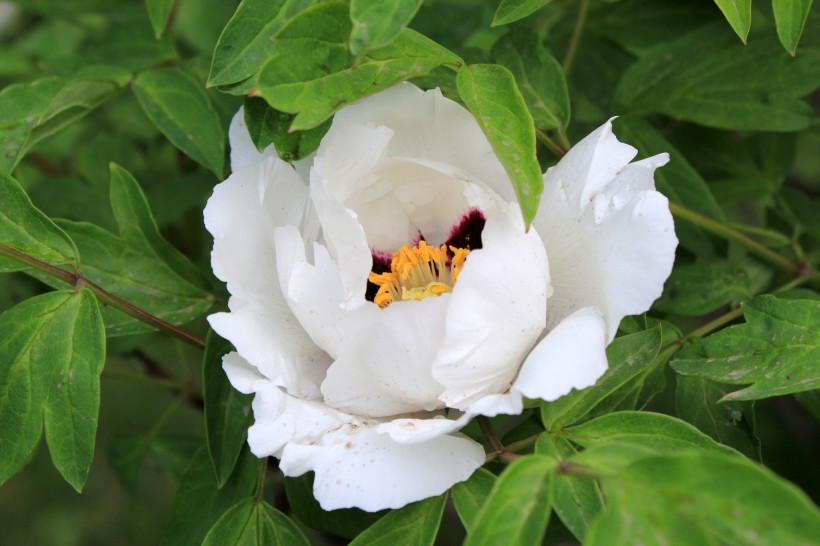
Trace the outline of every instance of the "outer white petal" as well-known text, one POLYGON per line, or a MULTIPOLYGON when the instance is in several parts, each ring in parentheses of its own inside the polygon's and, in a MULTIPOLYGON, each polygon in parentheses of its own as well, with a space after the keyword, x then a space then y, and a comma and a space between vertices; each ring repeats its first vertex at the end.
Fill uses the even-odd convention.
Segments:
POLYGON ((509 389, 523 359, 543 331, 546 323, 546 308, 550 287, 549 270, 543 244, 536 230, 525 231, 516 210, 488 217, 482 235, 483 247, 470 254, 454 288, 447 318, 444 343, 433 364, 433 377, 446 387, 440 398, 450 407, 466 410, 472 403, 486 395, 502 393, 509 389))
POLYGON ((444 493, 454 484, 467 479, 484 462, 485 454, 480 444, 462 435, 442 435, 417 444, 397 443, 387 434, 382 434, 370 427, 361 427, 353 431, 347 426, 321 438, 326 451, 316 458, 313 468, 315 472, 314 494, 324 510, 354 507, 369 511, 401 507, 409 503, 444 493))
POLYGON ((553 327, 575 311, 585 307, 596 307, 603 312, 609 342, 613 339, 620 321, 624 316, 644 312, 661 293, 663 284, 671 271, 677 241, 666 198, 654 191, 653 172, 668 160, 666 153, 627 166, 635 151, 632 147, 618 142, 608 122, 577 145, 552 169, 544 175, 545 189, 534 225, 542 237, 550 260, 551 282, 555 292, 550 300, 549 327, 553 327))
POLYGON ((433 161, 452 166, 469 174, 471 179, 480 180, 509 202, 515 200, 509 179, 474 117, 461 105, 444 97, 438 89, 424 91, 409 83, 402 83, 345 108, 336 114, 332 128, 343 135, 348 134, 350 125, 363 124, 390 127, 394 133, 386 153, 389 157, 397 158, 402 157, 433 161))
POLYGON ((431 365, 444 338, 446 316, 451 293, 418 301, 406 301, 393 304, 380 311, 380 321, 369 331, 351 340, 329 369, 321 390, 327 404, 347 412, 369 416, 387 416, 419 411, 441 409, 444 405, 439 398, 444 387, 434 379, 431 365))
POLYGON ((513 388, 528 398, 539 398, 550 402, 568 393, 574 388, 579 390, 593 385, 607 369, 607 361, 605 350, 607 343, 607 333, 601 313, 596 308, 584 308, 567 317, 543 338, 526 358, 513 388))
POLYGON ((231 171, 236 172, 248 167, 262 162, 268 157, 278 157, 272 143, 261 153, 257 150, 250 137, 244 118, 244 107, 241 107, 232 119, 229 129, 230 157, 231 161, 231 171))
POLYGON ((379 433, 389 435, 391 439, 399 443, 408 444, 424 442, 436 437, 454 432, 464 427, 473 416, 466 413, 454 420, 441 415, 430 418, 400 418, 378 425, 376 429, 379 433))
POLYGON ((274 234, 277 226, 290 224, 302 227, 302 232, 310 232, 315 222, 311 215, 306 186, 290 166, 272 156, 259 163, 235 173, 216 187, 204 211, 206 227, 215 238, 211 259, 214 273, 227 283, 231 296, 229 303, 230 313, 218 313, 208 318, 215 331, 233 343, 239 353, 266 376, 296 393, 309 397, 318 397, 318 385, 329 362, 329 357, 311 341, 284 301, 277 278, 274 234))
POLYGON ((222 366, 232 386, 241 393, 248 394, 255 392, 255 386, 257 381, 264 381, 268 379, 259 373, 258 369, 250 364, 236 352, 231 352, 223 356, 222 362, 222 366))

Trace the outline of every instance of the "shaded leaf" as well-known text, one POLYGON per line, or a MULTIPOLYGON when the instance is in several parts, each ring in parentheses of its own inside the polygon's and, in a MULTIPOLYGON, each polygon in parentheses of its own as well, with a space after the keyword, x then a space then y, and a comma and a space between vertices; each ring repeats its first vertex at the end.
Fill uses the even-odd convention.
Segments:
POLYGON ((433 546, 441 522, 447 495, 438 496, 413 503, 401 508, 390 512, 350 542, 350 546, 394 546, 398 544, 409 546, 433 546))
POLYGON ((465 546, 479 546, 501 544, 513 546, 533 546, 541 544, 549 519, 551 508, 551 472, 556 463, 554 459, 540 455, 529 455, 515 461, 507 467, 497 480, 469 532, 465 546))
POLYGON ((146 0, 146 5, 153 30, 156 37, 160 38, 164 31, 173 7, 175 0, 146 0))
POLYGON ((752 4, 751 0, 715 0, 715 2, 722 12, 733 29, 745 45, 751 24, 751 12, 752 4))
POLYGON ((473 526, 482 507, 486 501, 497 479, 493 473, 483 468, 478 468, 468 480, 458 483, 452 488, 450 493, 454 505, 460 519, 468 533, 473 526))
POLYGON ((350 0, 350 18, 353 24, 350 36, 350 50, 356 56, 369 50, 378 48, 388 44, 413 18, 421 5, 422 0, 392 0, 376 2, 369 0, 350 0))
POLYGON ((812 0, 772 0, 772 5, 778 36, 782 44, 791 55, 795 55, 797 46, 804 29, 812 4, 812 0))
POLYGON ((222 367, 222 357, 233 349, 230 343, 210 331, 207 336, 203 364, 203 391, 206 434, 208 449, 218 485, 222 487, 231 475, 247 437, 247 430, 253 422, 253 415, 251 407, 253 396, 241 393, 232 387, 222 367))
POLYGON ((492 26, 496 26, 505 25, 521 19, 533 13, 552 0, 501 0, 493 17, 492 26))
POLYGON ((294 161, 304 158, 318 149, 320 142, 330 127, 331 119, 312 129, 289 132, 289 128, 295 116, 271 108, 263 98, 247 97, 244 104, 244 117, 247 129, 256 148, 262 153, 272 143, 280 158, 285 161, 294 161))
POLYGON ((811 390, 820 386, 820 301, 812 299, 787 299, 764 294, 742 305, 746 323, 724 329, 704 339, 697 340, 681 352, 671 363, 677 373, 734 385, 752 385, 726 395, 722 400, 751 400, 811 390))
POLYGON ((210 530, 202 543, 203 546, 309 546, 309 542, 302 532, 286 515, 272 507, 264 501, 260 502, 253 498, 248 498, 241 501, 229 509, 214 525, 210 530))
POLYGON ((225 155, 224 144, 226 133, 214 108, 203 87, 191 75, 179 68, 165 68, 144 71, 138 75, 132 87, 135 94, 147 116, 172 144, 192 159, 214 172, 218 178, 222 178, 225 155))
POLYGON ((348 48, 351 25, 346 4, 339 2, 327 2, 307 9, 291 20, 279 33, 276 51, 258 75, 255 93, 264 98, 276 110, 296 114, 290 130, 303 130, 317 127, 344 105, 375 93, 410 78, 424 75, 442 64, 458 65, 462 62, 457 56, 415 31, 404 29, 387 45, 355 59, 348 48), (310 50, 310 57, 306 58, 301 54, 310 50))
POLYGON ((462 68, 458 73, 456 81, 459 93, 466 106, 473 114, 484 132, 511 180, 527 227, 535 216, 543 187, 543 178, 536 154, 533 120, 519 91, 512 73, 501 65, 472 65, 462 68))
POLYGON ((752 289, 749 277, 743 268, 726 262, 707 264, 689 264, 675 268, 665 284, 662 297, 653 304, 654 309, 684 316, 702 316, 729 303, 735 303, 752 296, 752 289))

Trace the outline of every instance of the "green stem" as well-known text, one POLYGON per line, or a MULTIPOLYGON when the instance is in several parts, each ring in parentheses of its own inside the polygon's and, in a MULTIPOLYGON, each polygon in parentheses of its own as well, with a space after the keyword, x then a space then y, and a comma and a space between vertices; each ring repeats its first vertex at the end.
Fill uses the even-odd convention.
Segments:
POLYGON ((565 56, 562 66, 563 71, 566 77, 568 77, 575 59, 576 53, 585 24, 589 5, 589 0, 581 0, 578 16, 576 22, 565 56))
POLYGON ((266 481, 267 461, 269 459, 265 458, 260 461, 260 467, 257 479, 254 495, 257 504, 261 503, 263 499, 265 483, 266 481))
POLYGON ((813 271, 806 263, 798 263, 789 259, 753 240, 736 229, 712 219, 676 203, 670 203, 669 208, 673 215, 696 225, 708 231, 740 245, 770 264, 776 267, 802 277, 806 277, 811 282, 815 283, 820 282, 820 273, 813 271))
POLYGON ((45 273, 75 287, 88 287, 100 301, 138 320, 170 334, 186 342, 199 347, 204 347, 205 344, 203 340, 178 328, 114 295, 81 275, 61 268, 40 260, 0 242, 0 254, 45 273))
POLYGON ((563 157, 566 153, 568 148, 567 149, 563 148, 559 145, 546 133, 540 129, 535 128, 536 137, 540 142, 546 146, 559 158, 563 157))
POLYGON ((573 147, 566 133, 565 129, 560 125, 556 130, 557 135, 561 146, 565 151, 568 151, 573 147))

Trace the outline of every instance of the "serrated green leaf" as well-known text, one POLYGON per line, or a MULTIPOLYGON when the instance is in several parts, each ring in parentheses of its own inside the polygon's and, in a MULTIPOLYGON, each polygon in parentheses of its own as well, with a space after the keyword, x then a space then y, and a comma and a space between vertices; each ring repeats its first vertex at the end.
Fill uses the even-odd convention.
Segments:
POLYGON ((207 449, 203 446, 192 459, 182 478, 174 499, 170 517, 162 541, 162 545, 185 546, 199 546, 212 527, 227 510, 241 499, 250 496, 257 481, 260 461, 246 449, 241 456, 233 474, 220 490, 217 485, 207 449))
POLYGON ((497 479, 493 473, 483 468, 478 468, 468 480, 457 484, 450 490, 451 497, 456 510, 461 521, 468 533, 474 525, 481 508, 486 501, 497 479))
POLYGON ((696 448, 736 454, 734 450, 720 444, 691 425, 679 419, 664 414, 642 411, 622 411, 603 415, 579 425, 564 429, 561 433, 574 443, 584 447, 592 447, 611 443, 624 444, 633 444, 657 453, 663 453, 690 448, 696 448))
POLYGON ((797 46, 804 29, 812 4, 812 0, 772 0, 772 6, 779 39, 787 51, 793 56, 795 55, 797 46))
POLYGON ((675 403, 678 417, 688 422, 720 443, 736 449, 753 460, 761 460, 760 443, 755 433, 755 420, 753 403, 744 403, 736 401, 718 404, 719 400, 728 393, 729 388, 704 379, 692 377, 681 376, 677 378, 675 403))
POLYGON ((575 390, 553 402, 545 402, 541 404, 541 415, 544 426, 549 430, 556 431, 567 425, 577 422, 589 414, 594 408, 616 392, 630 390, 633 382, 640 379, 653 368, 653 364, 660 349, 661 333, 659 328, 617 338, 606 349, 609 367, 594 386, 580 391, 575 390))
POLYGON ((389 511, 385 510, 373 513, 354 508, 340 509, 329 511, 324 511, 314 497, 313 490, 314 472, 310 472, 294 478, 285 477, 283 481, 289 505, 298 519, 306 525, 313 529, 350 539, 355 537, 371 526, 389 511))
POLYGON ((60 336, 68 339, 62 345, 60 353, 55 349, 47 380, 48 396, 45 408, 45 435, 52 461, 60 474, 80 493, 86 481, 94 455, 100 400, 100 377, 105 361, 105 336, 102 318, 96 298, 90 290, 82 289, 67 302, 62 312, 66 314, 66 323, 59 322, 59 330, 52 333, 44 332, 45 343, 57 343, 60 336))
POLYGON ((287 516, 263 501, 258 501, 254 498, 248 498, 241 501, 229 509, 214 525, 210 530, 202 543, 203 546, 309 546, 309 542, 302 532, 287 516))
POLYGON ((164 31, 173 7, 175 0, 145 0, 148 13, 156 38, 159 39, 162 35, 164 31))
MULTIPOLYGON (((0 237, 0 246, 12 249, 36 259, 56 265, 68 264, 75 270, 80 263, 80 256, 76 246, 69 236, 44 214, 34 206, 24 190, 14 178, 0 173, 0 237)), ((27 266, 20 261, 5 262, 0 268, 4 271, 22 270, 27 266)))
POLYGON ((759 545, 764 544, 813 545, 820 534, 820 512, 799 489, 760 466, 741 458, 718 453, 690 451, 647 458, 626 468, 616 476, 602 480, 608 503, 606 511, 595 523, 585 543, 591 546, 624 546, 638 544, 672 544, 684 546, 700 546, 711 544, 759 545))
POLYGON ((402 508, 390 512, 354 539, 349 546, 394 546, 398 544, 409 546, 433 546, 441 522, 447 495, 440 496, 431 498, 410 504, 402 508))
POLYGON ((515 461, 507 467, 497 480, 469 532, 465 546, 486 546, 500 544, 512 546, 535 546, 541 544, 549 519, 551 508, 551 472, 556 463, 554 459, 540 455, 529 455, 515 461))
POLYGON ((495 13, 493 19, 491 26, 496 26, 505 25, 521 19, 533 13, 552 0, 501 0, 495 13))
MULTIPOLYGON (((552 493, 553 509, 564 524, 582 544, 593 521, 603 509, 604 505, 603 497, 599 484, 594 480, 561 473, 555 473, 552 478, 552 493)), ((545 433, 538 437, 535 448, 537 454, 547 455, 558 460, 566 460, 578 452, 566 438, 545 433)))
POLYGON ((67 481, 79 491, 84 483, 93 456, 99 400, 99 377, 104 359, 104 339, 95 298, 88 290, 71 291, 67 290, 48 293, 28 299, 0 315, 0 331, 5 332, 0 344, 0 425, 4 433, 0 436, 0 485, 16 473, 25 464, 39 441, 45 416, 47 438, 55 465, 67 481))
POLYGON ((499 65, 470 65, 459 70, 456 80, 459 93, 466 106, 473 114, 484 132, 511 180, 527 228, 535 216, 543 187, 543 178, 536 154, 533 120, 517 87, 515 78, 509 70, 499 65))
POLYGON ((246 97, 244 104, 244 117, 247 129, 256 148, 262 153, 268 145, 273 144, 276 151, 280 158, 285 161, 294 161, 304 158, 318 149, 320 142, 330 127, 331 119, 312 129, 289 132, 289 128, 294 118, 292 114, 277 111, 269 106, 263 98, 246 97))
POLYGON ((355 56, 386 45, 413 19, 423 0, 392 0, 377 2, 369 0, 350 0, 350 18, 353 25, 350 36, 350 50, 355 56))
POLYGON ((147 116, 172 144, 192 159, 214 172, 217 177, 221 179, 223 174, 226 132, 202 85, 180 68, 165 68, 144 71, 137 76, 132 87, 139 102, 147 116))
POLYGON ((222 357, 233 349, 230 343, 210 331, 207 336, 203 364, 203 390, 205 421, 208 450, 210 455, 217 482, 220 487, 227 481, 231 474, 247 437, 247 430, 254 421, 251 406, 253 396, 242 394, 232 387, 222 367, 222 357))
MULTIPOLYGON (((133 241, 126 240, 98 226, 83 222, 71 222, 63 220, 57 224, 74 239, 82 254, 82 270, 84 277, 117 296, 163 320, 177 326, 186 324, 204 315, 213 304, 213 298, 200 287, 192 283, 190 277, 185 277, 174 271, 149 249, 133 241)), ((150 326, 109 306, 104 306, 103 311, 107 336, 120 336, 153 330, 150 326)), ((42 279, 54 286, 63 286, 51 279, 42 279)))
POLYGON ((115 95, 127 85, 131 77, 129 72, 120 68, 107 66, 89 66, 70 77, 51 77, 24 84, 11 85, 0 91, 0 173, 11 173, 19 161, 36 143, 57 132, 81 118, 115 95))
POLYGON ((751 12, 752 4, 751 0, 714 0, 733 29, 745 45, 751 25, 751 12))
POLYGON ((343 106, 413 77, 421 76, 444 64, 458 65, 462 62, 457 56, 415 31, 404 29, 389 44, 356 59, 349 51, 348 44, 351 29, 347 5, 342 2, 328 2, 311 7, 289 21, 279 34, 275 53, 259 73, 256 86, 256 94, 263 97, 276 110, 297 114, 290 129, 294 131, 310 129, 318 126, 343 106), (302 54, 306 50, 311 54, 307 58, 302 54))
POLYGON ((727 394, 722 400, 752 400, 805 391, 820 387, 820 302, 812 299, 784 299, 764 294, 742 305, 746 323, 724 329, 687 347, 671 363, 677 373, 734 385, 752 384, 747 388, 727 394))
POLYGON ((752 295, 751 283, 748 275, 742 267, 724 262, 707 264, 690 264, 675 268, 665 284, 662 297, 653 304, 654 309, 684 316, 701 316, 713 311, 729 303, 738 302, 752 295))
POLYGON ((537 126, 547 130, 567 127, 570 119, 570 103, 567 85, 561 66, 555 58, 544 48, 535 32, 521 29, 511 32, 499 40, 493 47, 491 53, 496 62, 503 65, 513 73, 520 91, 537 126))
POLYGON ((652 50, 629 68, 623 75, 613 95, 613 107, 615 111, 639 115, 658 113, 716 128, 746 131, 794 131, 808 128, 817 121, 813 110, 800 98, 813 92, 820 84, 820 47, 807 47, 803 55, 791 59, 765 35, 756 36, 747 46, 734 43, 720 26, 707 25, 690 32, 679 39, 662 45, 652 50))
POLYGON ((215 49, 208 82, 210 86, 235 84, 252 78, 276 50, 276 38, 283 27, 300 12, 318 2, 317 0, 243 0, 233 16, 221 33, 215 49))

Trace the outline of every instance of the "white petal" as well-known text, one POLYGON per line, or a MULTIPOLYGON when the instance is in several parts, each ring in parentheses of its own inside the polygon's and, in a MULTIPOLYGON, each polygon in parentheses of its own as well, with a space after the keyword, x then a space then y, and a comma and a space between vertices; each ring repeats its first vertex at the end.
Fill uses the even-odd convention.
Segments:
POLYGON ((249 166, 260 163, 267 157, 277 157, 277 153, 271 143, 261 154, 256 148, 252 141, 248 132, 244 118, 244 107, 240 107, 239 111, 233 116, 229 129, 230 154, 231 164, 231 171, 236 172, 249 166))
POLYGON ((232 386, 241 393, 249 394, 255 391, 254 387, 257 381, 262 381, 267 379, 259 373, 258 369, 250 364, 236 352, 231 352, 223 356, 222 362, 222 366, 232 386))
POLYGON ((549 270, 543 244, 536 230, 525 232, 517 210, 508 213, 492 215, 487 220, 482 235, 483 248, 473 251, 468 257, 454 288, 446 322, 446 337, 433 365, 433 376, 447 388, 440 397, 450 407, 464 409, 483 396, 502 393, 508 390, 524 357, 543 331, 546 323, 546 304, 549 293, 549 270))
POLYGON ((607 337, 605 326, 601 313, 596 308, 584 308, 567 317, 559 324, 534 348, 525 361, 513 388, 527 397, 553 401, 568 393, 574 388, 579 390, 593 385, 607 369, 607 360, 605 352, 607 337))
POLYGON ((402 507, 406 504, 443 493, 456 483, 465 480, 484 462, 485 454, 480 444, 462 435, 442 435, 420 443, 407 444, 395 442, 388 434, 381 434, 371 427, 361 427, 352 432, 346 427, 324 437, 321 442, 328 450, 315 461, 314 494, 324 510, 355 507, 368 511, 402 507))
POLYGON ((445 320, 450 294, 445 294, 438 297, 430 297, 420 301, 408 301, 396 302, 380 311, 380 320, 368 331, 351 340, 329 369, 321 390, 327 404, 344 411, 366 416, 387 416, 424 410, 440 409, 444 406, 438 398, 444 387, 433 378, 431 365, 444 338, 445 320))
POLYGON ((512 388, 509 392, 502 394, 493 394, 482 397, 471 404, 468 410, 469 414, 474 415, 483 415, 489 417, 494 417, 499 414, 512 415, 519 415, 523 410, 523 398, 519 392, 512 388))
POLYGON ((289 309, 282 295, 277 276, 274 235, 276 227, 289 224, 300 226, 304 232, 311 232, 308 226, 316 224, 309 205, 306 187, 290 166, 276 158, 271 157, 253 166, 235 173, 216 187, 204 211, 206 227, 214 237, 214 246, 211 256, 214 273, 227 283, 231 296, 229 303, 230 313, 212 314, 209 320, 215 331, 233 343, 239 353, 267 377, 303 396, 315 397, 329 359, 327 355, 311 341, 289 309))
POLYGON ((428 441, 433 438, 454 432, 461 429, 468 423, 472 416, 465 413, 455 420, 442 416, 438 416, 431 418, 401 418, 377 425, 377 432, 389 435, 391 439, 399 443, 410 444, 428 441))
POLYGON ((438 89, 424 91, 409 83, 402 83, 345 108, 335 115, 333 124, 336 131, 343 135, 349 132, 349 125, 363 123, 391 128, 394 132, 386 155, 395 158, 405 157, 433 161, 452 166, 470 174, 471 179, 480 180, 509 202, 515 201, 509 179, 474 117, 461 105, 444 97, 438 89))
POLYGON ((646 311, 661 293, 663 284, 671 271, 677 241, 667 199, 652 189, 654 169, 666 162, 669 157, 663 154, 629 165, 634 149, 617 141, 608 122, 572 149, 559 164, 544 175, 545 189, 534 225, 542 237, 550 260, 551 282, 555 292, 549 301, 548 327, 552 327, 577 310, 591 305, 603 311, 609 342, 613 339, 621 318, 646 311))

